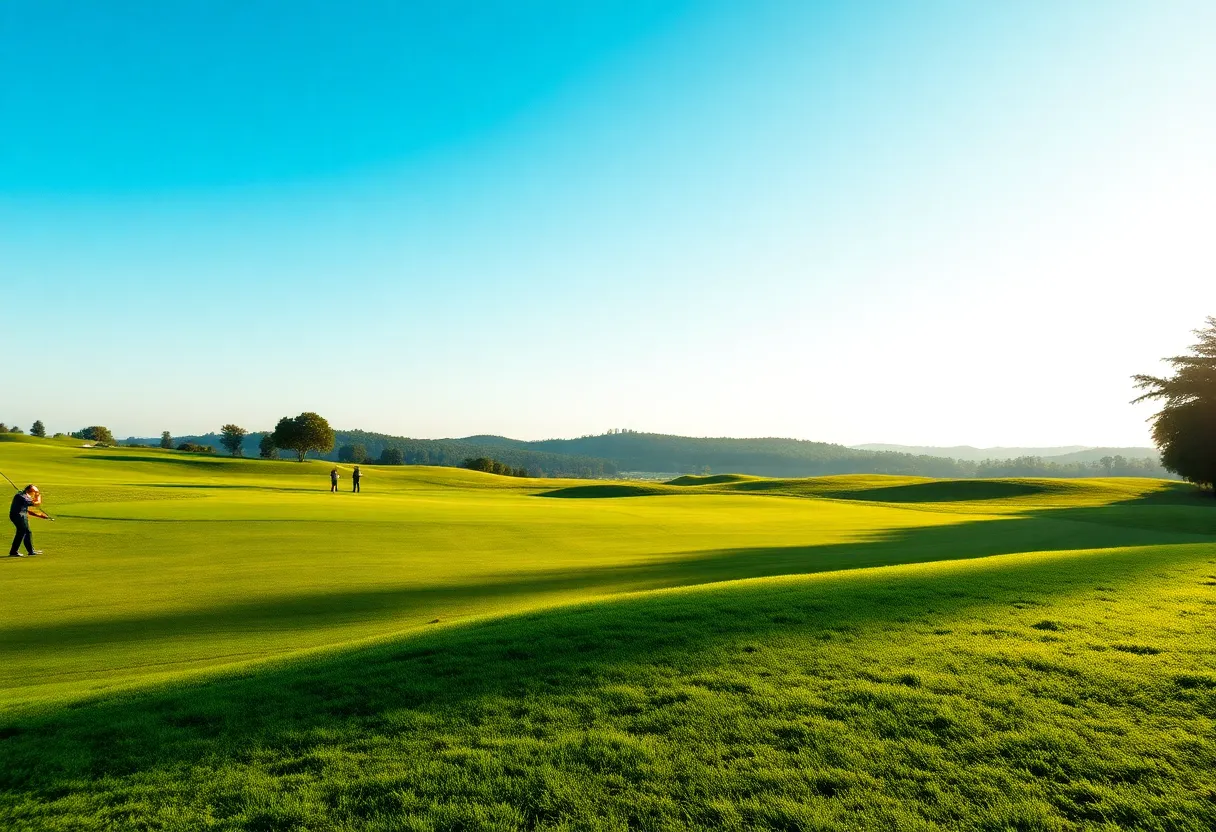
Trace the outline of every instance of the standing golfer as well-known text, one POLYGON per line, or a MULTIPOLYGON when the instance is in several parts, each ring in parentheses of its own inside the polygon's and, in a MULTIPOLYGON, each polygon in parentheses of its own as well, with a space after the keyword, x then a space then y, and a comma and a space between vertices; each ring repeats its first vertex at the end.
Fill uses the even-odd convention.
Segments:
POLYGON ((50 519, 46 514, 38 511, 35 507, 41 504, 42 500, 39 489, 35 485, 31 484, 13 498, 10 509, 10 519, 16 528, 16 532, 9 555, 11 557, 25 557, 18 551, 23 541, 29 555, 42 554, 33 548, 32 537, 27 515, 31 514, 42 519, 50 519))
POLYGON ((339 473, 336 467, 330 471, 331 483, 331 493, 336 493, 338 490, 339 473))
POLYGON ((360 493, 360 488, 361 473, 359 465, 355 465, 352 473, 353 489, 353 493, 360 493))

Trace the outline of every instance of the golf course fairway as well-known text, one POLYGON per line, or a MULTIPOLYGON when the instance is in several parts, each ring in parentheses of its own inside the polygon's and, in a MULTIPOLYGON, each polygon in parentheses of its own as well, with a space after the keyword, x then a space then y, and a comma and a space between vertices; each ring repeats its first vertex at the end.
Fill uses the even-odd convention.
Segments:
POLYGON ((780 481, 736 476, 685 477, 668 484, 515 479, 450 468, 365 465, 362 494, 350 494, 349 466, 342 466, 341 493, 328 493, 331 463, 229 459, 142 448, 83 448, 80 442, 0 435, 0 469, 19 484, 38 483, 55 522, 32 521, 40 557, 3 559, 0 577, 0 830, 628 830, 724 829, 1213 830, 1216 813, 1216 500, 1186 484, 1146 479, 940 481, 875 475, 780 481))

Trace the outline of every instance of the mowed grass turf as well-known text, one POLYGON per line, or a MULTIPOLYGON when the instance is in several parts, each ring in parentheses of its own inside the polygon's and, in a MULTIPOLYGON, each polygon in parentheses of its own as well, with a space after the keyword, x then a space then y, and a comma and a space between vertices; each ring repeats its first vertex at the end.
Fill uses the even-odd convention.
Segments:
POLYGON ((0 825, 8 829, 1074 829, 1209 829, 1216 826, 1216 652, 1216 502, 1176 483, 1142 480, 940 482, 875 476, 779 481, 740 477, 686 478, 667 486, 517 480, 448 469, 369 467, 363 495, 328 494, 328 465, 196 458, 145 449, 80 449, 77 442, 0 441, 0 470, 43 487, 58 523, 34 526, 43 558, 5 560, 0 634, 0 825))

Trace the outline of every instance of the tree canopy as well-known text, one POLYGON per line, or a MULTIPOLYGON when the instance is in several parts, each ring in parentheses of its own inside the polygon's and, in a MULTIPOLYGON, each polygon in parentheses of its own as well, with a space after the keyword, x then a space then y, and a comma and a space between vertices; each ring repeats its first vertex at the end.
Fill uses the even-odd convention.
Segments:
POLYGON ((369 462, 369 457, 366 447, 362 444, 348 444, 343 446, 339 449, 338 456, 338 462, 355 463, 360 463, 369 462))
POLYGON ((115 440, 111 432, 107 427, 101 426, 89 426, 70 435, 75 438, 107 444, 115 444, 115 440))
POLYGON ((227 424, 221 427, 221 443, 230 453, 234 457, 242 455, 242 443, 248 431, 234 424, 227 424))
POLYGON ((463 460, 461 467, 473 470, 505 476, 528 477, 530 473, 523 467, 514 468, 491 458, 481 457, 479 458, 470 458, 463 460))
POLYGON ((1196 484, 1210 486, 1216 485, 1216 317, 1207 317, 1205 328, 1194 331, 1199 340, 1192 348, 1192 354, 1163 359, 1175 369, 1173 376, 1163 377, 1140 374, 1133 376, 1136 387, 1148 391, 1133 401, 1160 400, 1164 402, 1162 410, 1152 417, 1154 442, 1162 452, 1162 464, 1169 470, 1196 484))
POLYGON ((333 447, 335 439, 334 431, 323 417, 313 412, 305 412, 296 417, 284 417, 277 424, 273 434, 273 441, 276 447, 295 451, 299 462, 303 462, 308 452, 313 451, 322 454, 329 452, 333 447))
POLYGON ((46 433, 45 426, 41 420, 36 420, 31 427, 30 432, 32 436, 39 437, 45 437, 46 433))

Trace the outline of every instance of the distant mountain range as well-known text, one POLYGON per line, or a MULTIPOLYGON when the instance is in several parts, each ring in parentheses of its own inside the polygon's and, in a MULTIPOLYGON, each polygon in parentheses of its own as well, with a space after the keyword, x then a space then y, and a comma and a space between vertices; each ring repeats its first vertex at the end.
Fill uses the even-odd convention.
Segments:
POLYGON ((1033 457, 1037 457, 1056 462, 1096 462, 1105 457, 1123 456, 1128 459, 1159 459, 1159 451, 1150 447, 1101 447, 1079 446, 1037 447, 1001 447, 979 448, 968 446, 911 446, 891 444, 865 444, 849 446, 856 449, 880 452, 891 452, 942 457, 975 462, 1033 457))
MULTIPOLYGON (((488 457, 538 476, 579 477, 613 477, 625 474, 741 473, 777 477, 801 477, 834 474, 869 473, 947 477, 1046 476, 1050 477, 1121 476, 1171 476, 1161 468, 1155 452, 1149 448, 1086 448, 1079 446, 1056 448, 948 448, 872 445, 853 448, 835 444, 782 438, 697 438, 619 430, 571 439, 525 441, 487 434, 454 439, 419 439, 353 430, 337 431, 334 449, 323 457, 330 460, 352 459, 357 448, 367 461, 389 460, 398 450, 403 463, 458 466, 466 459, 488 457)), ((174 437, 175 443, 188 442, 220 448, 219 434, 174 437)), ((246 456, 257 456, 262 431, 247 435, 242 449, 246 456)), ((123 444, 157 445, 160 439, 130 437, 123 444)))

